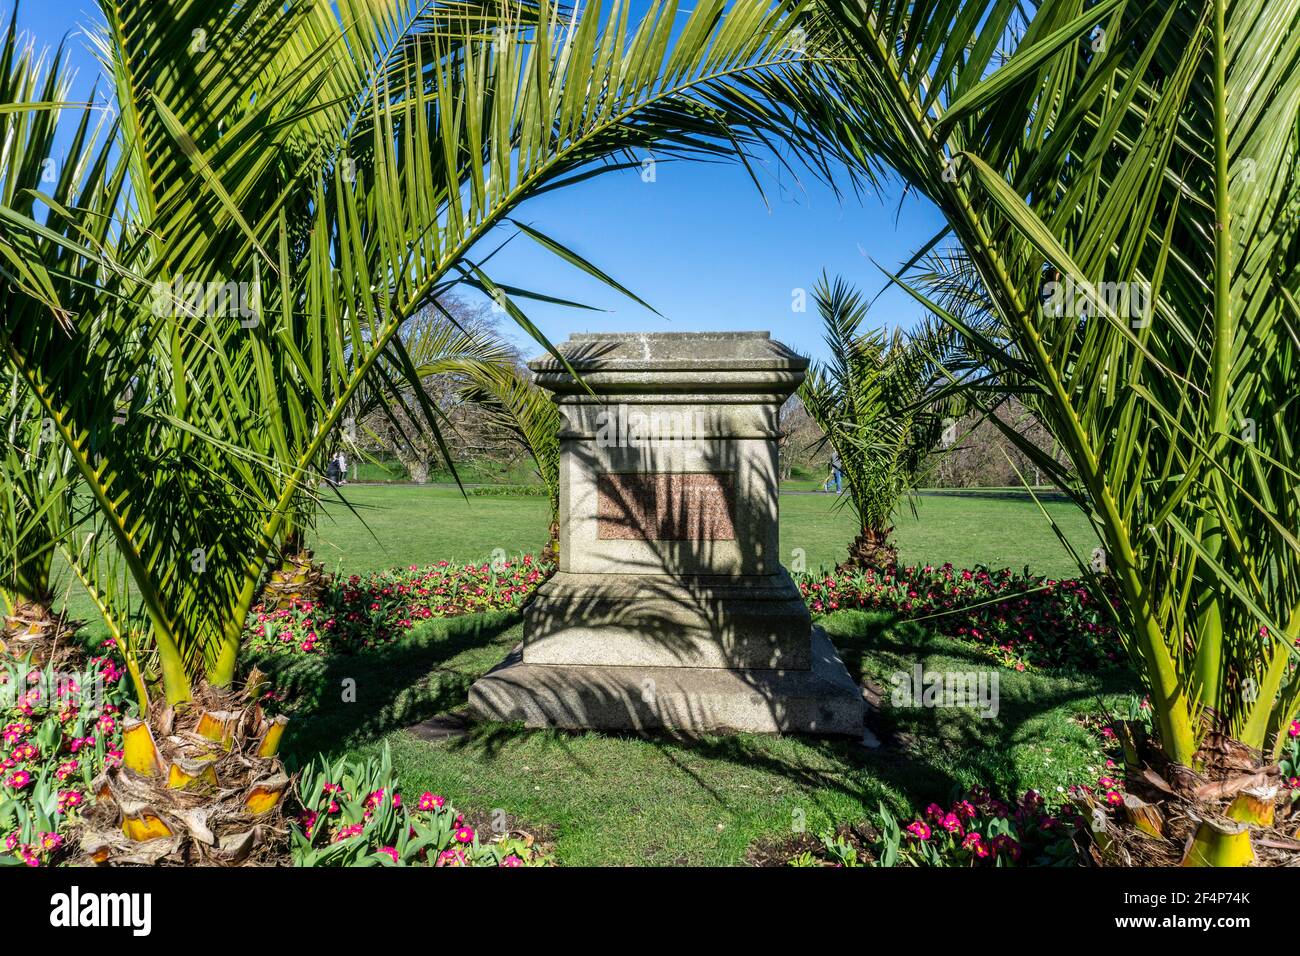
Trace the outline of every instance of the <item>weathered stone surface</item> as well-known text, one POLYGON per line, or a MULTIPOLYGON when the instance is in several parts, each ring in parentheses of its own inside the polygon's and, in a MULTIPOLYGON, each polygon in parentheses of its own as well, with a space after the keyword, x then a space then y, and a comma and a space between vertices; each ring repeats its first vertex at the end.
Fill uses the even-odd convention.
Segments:
POLYGON ((860 693, 824 632, 817 628, 811 634, 811 665, 810 669, 760 670, 686 667, 618 667, 591 665, 560 666, 524 663, 518 649, 496 669, 472 685, 469 706, 480 718, 523 722, 526 726, 573 729, 594 728, 630 731, 665 729, 704 734, 747 732, 863 736, 863 706, 860 693))
POLYGON ((598 538, 650 541, 699 541, 736 540, 733 516, 734 475, 727 472, 667 472, 663 473, 605 473, 598 476, 598 538))
POLYGON ((575 335, 559 348, 582 378, 581 384, 551 355, 530 363, 538 383, 554 392, 562 416, 560 482, 560 568, 525 611, 525 638, 521 654, 474 685, 470 710, 482 718, 523 719, 531 725, 628 729, 666 727, 692 731, 790 731, 862 735, 862 697, 823 634, 815 638, 801 594, 780 563, 777 442, 780 406, 801 382, 808 362, 762 332, 575 335))
POLYGON ((540 588, 525 616, 525 658, 529 663, 628 666, 672 666, 807 669, 810 665, 810 615, 794 583, 785 572, 763 578, 702 577, 682 578, 665 575, 579 575, 560 572, 540 588))

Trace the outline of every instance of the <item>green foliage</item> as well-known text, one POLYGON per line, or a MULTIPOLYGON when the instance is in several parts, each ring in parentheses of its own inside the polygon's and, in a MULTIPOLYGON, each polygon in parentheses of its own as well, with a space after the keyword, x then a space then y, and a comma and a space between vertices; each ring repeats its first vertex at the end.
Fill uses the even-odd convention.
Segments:
MULTIPOLYGON (((533 459, 541 490, 549 499, 552 523, 559 519, 560 412, 549 393, 533 383, 518 369, 477 365, 466 367, 467 385, 463 392, 464 397, 481 405, 489 411, 493 420, 512 434, 533 459)), ((526 489, 525 494, 539 493, 526 489)))
POLYGON ((791 16, 758 0, 698 3, 682 23, 673 8, 653 7, 629 36, 625 3, 591 4, 572 14, 549 4, 307 0, 292 4, 203 4, 169 0, 100 0, 107 28, 93 40, 113 87, 113 121, 96 130, 97 110, 71 108, 73 141, 63 157, 53 151, 65 86, 59 57, 48 70, 21 56, 12 26, 5 42, 0 110, 8 151, 0 189, 0 263, 4 280, 0 351, 56 430, 89 508, 83 576, 129 656, 147 647, 170 704, 184 703, 197 680, 225 686, 233 680, 246 617, 279 545, 310 525, 313 489, 349 408, 370 388, 442 443, 439 414, 419 387, 421 365, 401 332, 457 283, 491 294, 516 323, 550 348, 517 304, 535 293, 498 286, 471 252, 499 228, 512 228, 617 289, 617 283, 554 240, 509 218, 530 196, 630 164, 619 157, 650 144, 670 158, 719 158, 770 141, 754 128, 753 92, 781 86, 791 16), (48 159, 61 171, 52 192, 41 179, 48 159))
MULTIPOLYGON (((1103 546, 1096 556, 1078 556, 1089 573, 1103 568, 1120 590, 1119 614, 1132 661, 1150 686, 1160 744, 1173 761, 1192 766, 1208 729, 1220 730, 1258 749, 1275 749, 1300 705, 1294 643, 1300 635, 1299 422, 1300 238, 1296 174, 1300 87, 1300 2, 1196 0, 1155 4, 1050 0, 1025 5, 988 1, 920 5, 903 0, 828 0, 809 41, 834 53, 808 74, 805 115, 840 142, 842 155, 868 179, 891 170, 939 210, 947 224, 928 246, 948 240, 969 259, 968 294, 930 296, 899 278, 920 303, 966 337, 994 394, 1016 394, 1038 415, 1068 459, 1068 466, 1006 431, 1028 457, 1088 510, 1103 546), (992 335, 969 324, 971 302, 996 320, 992 335)), ((967 397, 988 412, 986 396, 971 390, 967 397)))
POLYGON ((427 792, 417 800, 401 799, 389 749, 385 746, 378 758, 319 760, 303 770, 296 786, 304 811, 291 833, 293 859, 296 866, 513 866, 545 864, 545 859, 534 852, 528 842, 508 835, 485 842, 442 797, 427 792))
POLYGON ((859 292, 837 278, 832 284, 824 275, 813 292, 826 329, 825 339, 830 356, 829 362, 812 364, 798 395, 840 458, 850 500, 863 530, 886 536, 891 529, 893 517, 902 498, 918 486, 922 466, 956 406, 938 396, 942 382, 936 363, 942 354, 940 335, 930 328, 910 337, 901 330, 863 329, 869 306, 859 292))
POLYGON ((544 485, 484 485, 473 488, 470 494, 481 497, 550 497, 550 490, 544 485))

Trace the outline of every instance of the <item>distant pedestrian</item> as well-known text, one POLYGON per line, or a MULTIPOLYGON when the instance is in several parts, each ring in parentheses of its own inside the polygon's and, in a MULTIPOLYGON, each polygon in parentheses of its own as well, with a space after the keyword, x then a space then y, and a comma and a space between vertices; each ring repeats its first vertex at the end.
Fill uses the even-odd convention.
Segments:
POLYGON ((836 495, 842 493, 842 480, 843 476, 842 463, 838 451, 833 451, 830 465, 831 469, 831 479, 834 485, 836 495))
POLYGON ((325 475, 326 481, 332 486, 338 485, 340 478, 337 456, 332 456, 326 464, 325 475))
POLYGON ((339 484, 347 484, 347 474, 348 462, 344 453, 341 451, 337 454, 336 459, 339 475, 339 484))

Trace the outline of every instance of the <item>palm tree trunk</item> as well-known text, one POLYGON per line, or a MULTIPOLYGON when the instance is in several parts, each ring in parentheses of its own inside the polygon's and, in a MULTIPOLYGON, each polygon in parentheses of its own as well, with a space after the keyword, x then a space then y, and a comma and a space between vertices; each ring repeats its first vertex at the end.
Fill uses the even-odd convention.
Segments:
POLYGON ((95 802, 86 812, 81 843, 85 863, 114 864, 196 863, 206 865, 239 865, 255 857, 260 848, 276 846, 282 827, 281 802, 290 782, 277 755, 287 718, 264 715, 258 701, 267 682, 256 670, 241 689, 217 689, 205 684, 194 688, 194 705, 178 710, 160 702, 153 707, 146 721, 127 718, 123 724, 123 766, 109 769, 92 783, 95 802))
POLYGON ((548 565, 557 566, 559 561, 560 541, 560 525, 558 519, 552 519, 548 531, 548 541, 543 558, 543 562, 548 565))
POLYGON ((892 572, 897 568, 898 560, 897 550, 890 538, 893 528, 877 529, 867 527, 862 530, 849 547, 848 558, 837 567, 837 571, 846 572, 871 570, 892 572))
POLYGON ((313 551, 306 547, 301 532, 295 527, 286 537, 280 549, 280 566, 273 571, 263 591, 262 602, 267 609, 274 609, 307 603, 315 604, 319 602, 331 579, 321 563, 315 561, 313 551))
MULTIPOLYGON (((1210 732, 1197 752, 1194 770, 1170 758, 1158 742, 1148 738, 1139 722, 1121 722, 1117 728, 1124 746, 1125 786, 1124 804, 1107 816, 1105 827, 1092 826, 1095 860, 1105 865, 1212 866, 1238 866, 1269 862, 1268 856, 1278 854, 1268 846, 1291 834, 1274 832, 1272 842, 1258 839, 1273 828, 1280 768, 1258 751, 1222 734, 1210 732)), ((1096 794, 1079 798, 1085 811, 1093 815, 1104 805, 1096 794)))
POLYGON ((80 622, 68 621, 65 614, 56 614, 53 609, 54 595, 49 585, 52 549, 48 553, 22 560, 3 589, 6 612, 0 632, 0 652, 17 659, 30 658, 34 664, 43 665, 76 649, 76 645, 69 640, 80 626, 80 622))

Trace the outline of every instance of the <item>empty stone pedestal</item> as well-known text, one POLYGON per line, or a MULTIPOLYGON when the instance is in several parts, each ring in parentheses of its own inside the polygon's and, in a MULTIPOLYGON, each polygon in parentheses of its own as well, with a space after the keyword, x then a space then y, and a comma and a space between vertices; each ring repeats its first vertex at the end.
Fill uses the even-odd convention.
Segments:
POLYGON ((703 733, 751 731, 862 735, 864 706, 859 689, 823 632, 814 628, 797 587, 779 561, 777 422, 780 405, 800 384, 808 363, 763 332, 575 335, 559 348, 581 381, 550 355, 529 363, 538 383, 553 392, 562 414, 560 482, 560 568, 526 607, 523 648, 471 687, 471 711, 483 719, 522 720, 527 726, 632 730, 664 728, 703 733))

